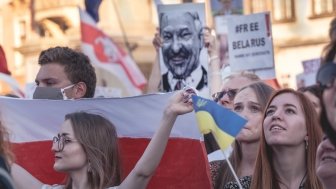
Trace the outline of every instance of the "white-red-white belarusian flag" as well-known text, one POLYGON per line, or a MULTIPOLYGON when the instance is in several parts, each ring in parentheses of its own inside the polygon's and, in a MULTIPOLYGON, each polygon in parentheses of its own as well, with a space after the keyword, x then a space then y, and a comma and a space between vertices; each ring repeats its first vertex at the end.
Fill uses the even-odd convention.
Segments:
MULTIPOLYGON (((61 183, 64 179, 64 174, 56 173, 52 168, 54 161, 53 154, 51 150, 51 140, 59 131, 59 127, 63 121, 65 114, 81 110, 102 115, 106 117, 113 122, 116 127, 120 146, 122 160, 123 178, 132 170, 144 151, 155 131, 159 126, 165 105, 168 101, 170 94, 161 94, 159 95, 148 95, 124 98, 104 98, 72 100, 34 100, 24 99, 0 98, 0 120, 10 131, 17 163, 23 167, 44 183, 52 184, 61 183)), ((166 150, 159 166, 149 184, 148 189, 192 188, 195 189, 210 189, 211 185, 207 159, 203 143, 200 139, 201 135, 198 130, 194 112, 178 117, 172 131, 166 150)))
POLYGON ((92 64, 107 70, 121 81, 127 90, 129 95, 137 95, 141 94, 143 89, 147 82, 146 79, 137 65, 131 57, 109 37, 102 31, 97 27, 96 23, 86 11, 79 9, 80 13, 81 25, 81 33, 82 45, 81 43, 82 50, 90 59, 92 64))
POLYGON ((12 77, 10 72, 8 69, 7 62, 4 50, 3 49, 1 45, 0 48, 0 80, 1 80, 7 83, 11 88, 13 93, 19 97, 22 98, 24 98, 25 95, 23 91, 21 90, 19 85, 17 81, 12 77))

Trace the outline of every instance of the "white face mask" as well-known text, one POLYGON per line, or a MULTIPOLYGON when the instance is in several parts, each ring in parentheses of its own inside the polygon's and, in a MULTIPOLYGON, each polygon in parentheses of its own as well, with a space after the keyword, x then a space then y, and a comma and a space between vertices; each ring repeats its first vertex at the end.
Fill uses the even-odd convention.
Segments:
POLYGON ((63 100, 65 100, 70 99, 66 96, 65 91, 65 90, 71 88, 75 86, 75 84, 71 84, 73 85, 70 85, 66 87, 60 89, 63 96, 63 100))

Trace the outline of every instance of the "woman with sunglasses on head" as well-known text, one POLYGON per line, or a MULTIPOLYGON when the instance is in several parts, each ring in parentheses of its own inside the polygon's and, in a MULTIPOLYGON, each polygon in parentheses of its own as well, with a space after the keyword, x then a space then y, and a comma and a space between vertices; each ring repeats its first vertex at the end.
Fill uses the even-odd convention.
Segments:
MULTIPOLYGON (((260 132, 262 120, 262 114, 266 106, 267 102, 271 95, 274 90, 273 88, 262 82, 258 82, 248 85, 239 90, 235 97, 233 101, 233 111, 234 111, 243 117, 248 121, 236 138, 235 142, 233 146, 233 151, 229 158, 228 158, 232 165, 238 177, 242 177, 252 175, 254 168, 254 164, 256 157, 259 144, 260 132)), ((229 168, 226 159, 221 161, 210 162, 210 167, 212 172, 214 187, 216 189, 222 188, 230 181, 234 181, 234 177, 229 168)))
MULTIPOLYGON (((263 117, 263 122, 261 138, 254 171, 252 177, 245 177, 240 181, 246 186, 243 188, 258 189, 322 189, 321 185, 316 175, 315 160, 317 147, 321 139, 321 130, 318 126, 317 115, 313 105, 302 93, 289 89, 285 89, 275 92, 266 106, 266 110, 263 117)), ((232 188, 239 188, 237 183, 231 182, 223 188, 229 189, 232 188)))
POLYGON ((322 184, 324 189, 334 189, 336 185, 336 120, 336 65, 335 61, 336 49, 336 17, 330 22, 329 34, 330 40, 329 44, 325 47, 323 53, 323 57, 321 66, 318 71, 317 76, 317 83, 322 91, 321 104, 322 108, 320 120, 320 124, 325 134, 322 141, 319 146, 317 151, 316 158, 316 173, 322 184))
POLYGON ((213 94, 212 96, 214 100, 215 101, 227 108, 232 109, 233 107, 233 99, 235 95, 239 89, 244 87, 255 82, 261 81, 259 77, 256 75, 252 73, 248 72, 242 72, 238 73, 232 74, 228 76, 223 80, 222 89, 221 91, 213 94))
POLYGON ((17 189, 26 189, 28 183, 30 189, 112 189, 116 188, 121 189, 144 189, 155 171, 163 155, 173 125, 178 115, 187 113, 193 110, 190 98, 192 92, 184 91, 178 91, 171 99, 164 111, 160 127, 155 133, 144 153, 128 176, 122 182, 120 174, 120 165, 117 133, 113 124, 103 116, 82 112, 77 112, 66 115, 59 134, 53 140, 52 150, 55 155, 54 169, 59 172, 64 172, 68 174, 68 178, 65 185, 45 185, 36 179, 20 166, 16 165, 12 165, 13 176, 17 189))
POLYGON ((321 114, 320 123, 325 134, 322 141, 319 146, 317 151, 316 160, 316 173, 322 184, 324 189, 334 189, 336 184, 336 126, 336 62, 330 61, 323 64, 320 68, 317 74, 317 82, 321 88, 322 92, 322 96, 321 100, 322 110, 321 114))
POLYGON ((336 63, 331 61, 323 64, 321 66, 317 74, 317 82, 320 87, 321 87, 322 93, 321 103, 322 107, 320 122, 321 125, 323 130, 328 137, 335 146, 336 146, 336 63))

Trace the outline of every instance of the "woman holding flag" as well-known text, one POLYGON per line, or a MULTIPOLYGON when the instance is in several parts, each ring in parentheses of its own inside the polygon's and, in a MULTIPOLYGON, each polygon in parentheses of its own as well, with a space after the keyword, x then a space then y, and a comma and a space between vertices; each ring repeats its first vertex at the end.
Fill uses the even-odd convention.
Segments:
POLYGON ((128 176, 122 182, 120 176, 120 168, 118 144, 116 132, 112 123, 107 119, 99 115, 83 112, 77 112, 66 115, 58 135, 53 138, 52 150, 55 155, 54 169, 59 172, 64 172, 68 174, 68 178, 65 185, 46 185, 42 183, 21 167, 15 164, 12 167, 12 173, 17 189, 26 189, 29 182, 29 189, 116 189, 137 189, 146 188, 149 181, 156 169, 163 155, 171 130, 178 115, 187 113, 193 110, 190 98, 193 91, 178 91, 171 99, 164 111, 160 127, 155 133, 144 153, 128 176))
MULTIPOLYGON (((263 117, 263 128, 258 152, 254 172, 252 177, 245 177, 240 181, 245 184, 244 188, 259 189, 281 188, 294 189, 302 189, 306 188, 313 189, 320 189, 322 187, 316 175, 315 160, 317 147, 321 139, 321 130, 318 125, 316 112, 313 105, 302 93, 289 89, 284 89, 276 92, 270 99, 263 117)), ((239 188, 238 184, 232 182, 223 187, 227 189, 239 188)))
MULTIPOLYGON (((273 88, 262 82, 258 82, 246 86, 239 90, 235 97, 233 101, 233 110, 237 113, 243 117, 248 120, 248 121, 244 127, 240 132, 236 138, 234 144, 233 151, 231 155, 228 160, 229 160, 238 176, 239 177, 248 176, 253 174, 254 168, 254 164, 256 157, 259 144, 260 137, 260 133, 262 121, 262 114, 266 107, 267 102, 271 95, 274 90, 273 88)), ((214 188, 222 188, 230 181, 234 181, 234 176, 229 168, 226 160, 222 160, 220 161, 210 162, 210 167, 213 169, 215 178, 214 188)))

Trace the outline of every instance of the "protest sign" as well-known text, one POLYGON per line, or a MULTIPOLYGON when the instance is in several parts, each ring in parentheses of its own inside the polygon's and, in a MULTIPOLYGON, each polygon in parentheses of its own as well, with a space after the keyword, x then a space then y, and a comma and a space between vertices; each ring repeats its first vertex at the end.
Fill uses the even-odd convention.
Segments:
POLYGON ((232 71, 253 70, 269 68, 274 68, 273 45, 271 31, 270 17, 268 12, 262 13, 240 16, 231 16, 227 17, 228 29, 229 53, 229 58, 230 64, 232 71))
POLYGON ((320 66, 321 60, 320 58, 316 58, 314 59, 306 60, 302 61, 302 64, 304 71, 305 74, 309 74, 314 73, 316 74, 320 66))
POLYGON ((311 59, 302 61, 303 71, 303 73, 297 74, 296 78, 297 88, 305 87, 310 86, 316 84, 316 75, 318 70, 320 66, 321 60, 320 58, 314 58, 316 59, 311 59))

